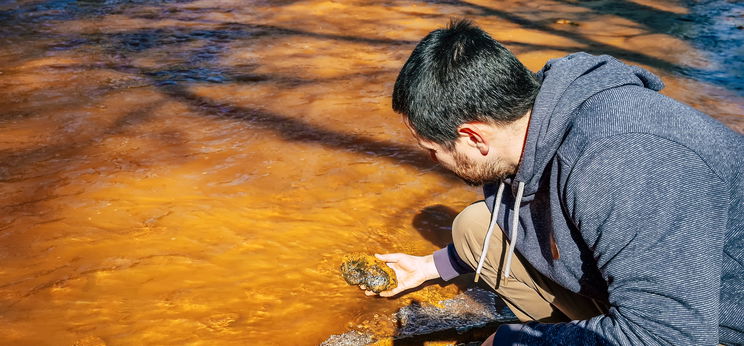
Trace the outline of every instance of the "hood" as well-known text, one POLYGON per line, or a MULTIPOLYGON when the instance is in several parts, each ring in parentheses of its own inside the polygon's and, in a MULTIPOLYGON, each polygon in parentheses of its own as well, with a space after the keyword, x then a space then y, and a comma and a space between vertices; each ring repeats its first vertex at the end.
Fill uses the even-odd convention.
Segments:
MULTIPOLYGON (((536 75, 542 84, 532 109, 527 137, 522 157, 517 173, 512 180, 525 183, 522 201, 526 202, 532 199, 538 188, 540 179, 547 164, 552 160, 572 122, 574 111, 587 99, 602 91, 626 85, 636 85, 658 91, 664 86, 660 79, 649 71, 636 66, 629 66, 608 55, 594 56, 580 51, 562 58, 550 60, 536 75)), ((486 196, 493 196, 494 186, 485 187, 486 196)), ((517 186, 510 181, 505 181, 512 186, 512 194, 516 195, 517 186)))
MULTIPOLYGON (((484 245, 476 270, 475 281, 478 281, 479 275, 483 267, 493 231, 497 222, 505 186, 510 184, 514 202, 509 238, 509 245, 505 260, 503 275, 505 279, 510 277, 512 260, 517 242, 520 208, 521 204, 533 200, 546 167, 555 155, 572 123, 575 110, 589 98, 602 91, 626 85, 637 85, 657 91, 664 87, 659 77, 639 67, 626 65, 608 55, 596 56, 581 52, 558 59, 550 60, 537 75, 542 84, 532 109, 526 141, 518 171, 513 178, 509 178, 497 184, 488 184, 483 187, 486 201, 492 212, 490 223, 484 241, 484 245)), ((555 259, 559 258, 558 250, 551 242, 551 251, 555 259)))

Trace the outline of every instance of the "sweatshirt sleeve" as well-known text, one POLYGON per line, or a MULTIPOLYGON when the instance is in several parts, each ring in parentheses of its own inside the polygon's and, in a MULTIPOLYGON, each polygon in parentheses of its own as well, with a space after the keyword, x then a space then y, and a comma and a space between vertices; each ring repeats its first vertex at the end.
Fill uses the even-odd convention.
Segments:
POLYGON ((607 283, 610 308, 607 314, 584 320, 555 324, 526 323, 518 332, 503 333, 501 341, 508 345, 512 341, 532 345, 573 344, 602 344, 629 345, 654 344, 681 345, 713 345, 718 343, 719 305, 722 252, 729 199, 728 187, 695 152, 677 143, 648 134, 627 134, 611 137, 585 148, 568 173, 563 197, 564 209, 593 253, 597 266, 607 283))
POLYGON ((453 244, 449 244, 448 246, 434 252, 433 257, 436 269, 442 279, 448 281, 462 274, 473 272, 473 270, 460 258, 455 249, 453 244))

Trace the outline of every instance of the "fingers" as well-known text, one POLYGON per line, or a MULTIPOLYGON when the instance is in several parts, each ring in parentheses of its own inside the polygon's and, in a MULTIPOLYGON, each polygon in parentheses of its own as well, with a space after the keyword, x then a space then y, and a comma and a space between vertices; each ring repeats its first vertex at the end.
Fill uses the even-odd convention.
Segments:
MULTIPOLYGON (((402 289, 395 288, 395 289, 388 291, 380 292, 379 295, 382 297, 389 297, 394 295, 400 292, 401 290, 402 289)), ((359 285, 359 288, 363 290, 365 295, 368 296, 374 296, 378 295, 378 293, 368 290, 364 284, 360 284, 362 285, 359 285)))
POLYGON ((374 292, 369 290, 367 290, 365 285, 364 284, 360 284, 362 285, 359 285, 359 288, 363 290, 365 294, 365 295, 370 296, 378 295, 374 292))
POLYGON ((382 297, 391 297, 396 295, 404 290, 405 288, 400 286, 395 288, 391 290, 385 291, 378 293, 368 290, 363 286, 365 285, 360 285, 360 288, 365 291, 364 292, 366 296, 373 296, 378 295, 382 297))
MULTIPOLYGON (((374 254, 375 257, 380 260, 386 262, 389 266, 395 270, 397 275, 402 275, 399 271, 400 269, 398 264, 394 264, 410 256, 406 254, 400 253, 392 253, 390 254, 374 254)), ((366 289, 365 285, 359 285, 360 289, 364 290, 365 295, 370 296, 378 295, 382 297, 391 297, 396 295, 405 290, 405 288, 401 285, 391 290, 378 293, 373 292, 366 289)))
POLYGON ((379 295, 382 297, 391 297, 400 293, 403 289, 399 287, 400 288, 395 288, 391 290, 387 291, 380 292, 379 295))
POLYGON ((390 254, 375 254, 375 257, 383 261, 390 263, 395 263, 399 261, 402 258, 407 255, 400 253, 394 253, 390 254))

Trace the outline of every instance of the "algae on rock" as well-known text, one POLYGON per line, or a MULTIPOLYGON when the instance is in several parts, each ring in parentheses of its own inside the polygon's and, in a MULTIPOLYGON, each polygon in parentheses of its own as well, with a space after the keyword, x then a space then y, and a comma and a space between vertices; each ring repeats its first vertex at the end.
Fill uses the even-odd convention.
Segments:
POLYGON ((366 289, 376 293, 389 290, 397 286, 397 279, 394 270, 385 263, 373 256, 361 254, 346 255, 340 268, 341 274, 347 283, 351 285, 364 285, 366 289))

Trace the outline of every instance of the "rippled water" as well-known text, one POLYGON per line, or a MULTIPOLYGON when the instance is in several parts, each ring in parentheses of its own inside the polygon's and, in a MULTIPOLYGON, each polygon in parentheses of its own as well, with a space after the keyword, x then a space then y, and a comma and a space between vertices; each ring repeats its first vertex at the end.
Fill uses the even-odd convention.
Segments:
POLYGON ((727 65, 740 53, 741 7, 725 2, 720 15, 700 16, 680 2, 639 0, 634 2, 586 1, 239 1, 235 0, 43 1, 1 0, 0 7, 0 339, 3 344, 313 344, 353 328, 389 335, 396 328, 388 315, 413 300, 431 302, 455 295, 459 286, 437 283, 397 299, 368 298, 343 282, 336 271, 342 255, 349 252, 402 252, 426 254, 449 242, 448 227, 455 213, 479 195, 436 167, 416 147, 397 116, 390 109, 390 92, 399 68, 419 39, 454 16, 472 17, 536 71, 548 59, 579 50, 611 54, 659 73, 669 85, 665 92, 744 132, 741 65, 727 65), (709 19, 719 26, 711 32, 709 19))

